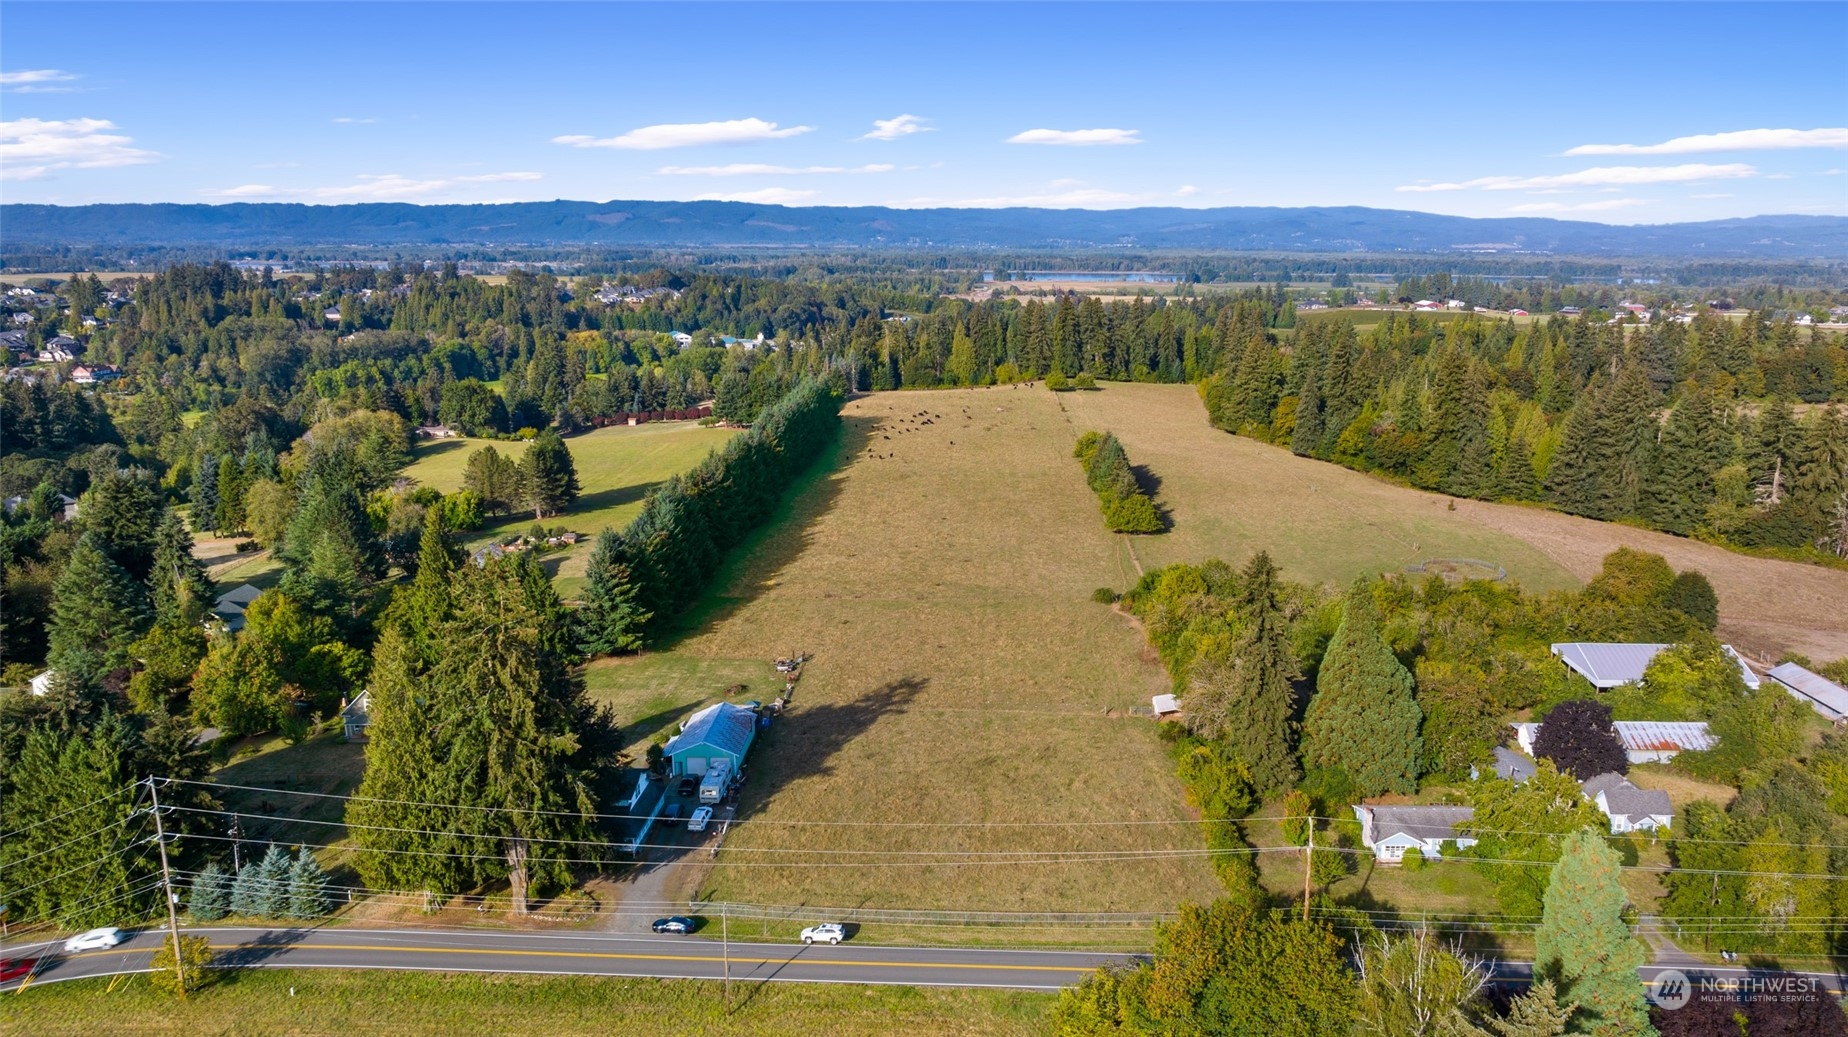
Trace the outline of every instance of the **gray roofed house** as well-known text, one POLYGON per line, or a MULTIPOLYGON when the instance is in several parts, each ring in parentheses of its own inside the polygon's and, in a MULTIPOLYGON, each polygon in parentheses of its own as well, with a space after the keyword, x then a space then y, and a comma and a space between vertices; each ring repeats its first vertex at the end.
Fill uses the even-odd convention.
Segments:
MULTIPOLYGON (((1493 751, 1493 771, 1488 777, 1510 780, 1517 784, 1523 783, 1537 772, 1536 762, 1529 757, 1504 746, 1497 746, 1493 751)), ((1474 781, 1483 776, 1477 767, 1472 767, 1471 776, 1474 781)))
MULTIPOLYGON (((1587 679, 1594 687, 1603 690, 1641 681, 1649 662, 1668 645, 1657 643, 1619 643, 1574 642, 1551 644, 1552 654, 1560 657, 1566 666, 1587 679)), ((1732 646, 1723 644, 1722 649, 1739 665, 1742 678, 1748 688, 1757 689, 1761 681, 1732 646)))
POLYGON ((218 596, 212 610, 212 615, 224 624, 227 632, 236 633, 245 627, 245 610, 263 592, 251 584, 245 583, 229 590, 218 596))
POLYGON ((1672 826, 1674 814, 1671 800, 1667 792, 1662 790, 1647 790, 1639 788, 1622 775, 1611 772, 1592 777, 1581 784, 1582 791, 1610 820, 1612 835, 1635 831, 1651 831, 1672 826))
POLYGON ((723 762, 736 774, 754 738, 758 723, 757 713, 729 703, 719 703, 695 712, 683 725, 680 732, 665 745, 664 754, 670 761, 671 773, 678 775, 703 775, 715 764, 723 762))
POLYGON ((1441 858, 1443 843, 1453 840, 1459 849, 1474 845, 1477 839, 1458 835, 1455 830, 1457 825, 1469 821, 1473 816, 1473 808, 1466 806, 1371 805, 1359 804, 1352 808, 1360 822, 1363 845, 1373 850, 1377 859, 1383 862, 1400 862, 1406 850, 1416 848, 1427 859, 1441 858))
POLYGON ((348 742, 365 738, 370 723, 369 700, 369 689, 363 691, 349 703, 344 703, 340 711, 340 716, 343 723, 343 737, 348 742))
POLYGON ((1833 722, 1841 723, 1848 715, 1848 689, 1795 663, 1786 662, 1770 670, 1767 674, 1794 697, 1810 706, 1820 715, 1833 722))

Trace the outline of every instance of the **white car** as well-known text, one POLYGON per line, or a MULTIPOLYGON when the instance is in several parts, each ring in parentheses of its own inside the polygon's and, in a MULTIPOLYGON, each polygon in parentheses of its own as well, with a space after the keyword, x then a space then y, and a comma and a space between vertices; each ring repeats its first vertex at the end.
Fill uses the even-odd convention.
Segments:
POLYGON ((708 806, 701 806, 694 810, 686 825, 687 830, 691 832, 701 832, 705 830, 713 815, 713 809, 708 806))
POLYGON ((67 953, 113 948, 122 942, 127 936, 120 928, 104 927, 91 930, 74 936, 65 941, 63 948, 67 953))
POLYGON ((832 945, 840 943, 846 936, 844 926, 839 923, 826 923, 803 929, 801 933, 801 939, 804 944, 811 944, 819 941, 826 942, 832 945))

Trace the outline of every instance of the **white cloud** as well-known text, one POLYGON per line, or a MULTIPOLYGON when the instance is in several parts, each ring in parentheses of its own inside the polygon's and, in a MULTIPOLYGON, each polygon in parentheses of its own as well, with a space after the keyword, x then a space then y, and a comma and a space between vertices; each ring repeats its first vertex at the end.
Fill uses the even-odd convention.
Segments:
POLYGON ((1775 150, 1806 148, 1848 148, 1848 128, 1821 128, 1809 130, 1760 128, 1755 129, 1679 137, 1657 144, 1646 145, 1628 144, 1589 144, 1573 147, 1565 152, 1565 156, 1685 154, 1718 151, 1775 150))
POLYGON ((377 117, 333 117, 332 122, 336 124, 374 124, 380 121, 377 117))
POLYGON ((748 119, 686 124, 663 124, 638 128, 612 138, 598 138, 586 135, 569 135, 553 137, 553 143, 583 148, 612 148, 632 150, 658 150, 670 148, 747 143, 791 137, 813 131, 813 126, 779 128, 778 124, 755 118, 748 119))
POLYGON ((1551 202, 1527 203, 1510 207, 1506 211, 1513 213, 1574 212, 1594 212, 1609 211, 1649 204, 1647 200, 1631 198, 1616 198, 1577 203, 1551 202))
POLYGON ((804 167, 795 167, 753 163, 734 163, 729 165, 692 167, 674 166, 664 166, 657 170, 657 175, 728 176, 763 175, 852 174, 891 172, 897 167, 891 164, 871 164, 855 167, 812 166, 804 167))
POLYGON ((118 129, 111 121, 95 119, 45 120, 27 118, 0 122, 0 180, 28 180, 41 178, 55 170, 69 168, 107 168, 151 163, 162 157, 158 153, 134 147, 132 138, 112 131, 118 129))
POLYGON ((902 114, 888 120, 874 120, 875 129, 858 138, 864 140, 882 140, 889 141, 920 132, 930 132, 933 128, 925 125, 920 117, 908 114, 902 114))
POLYGON ((15 93, 58 93, 75 91, 74 87, 60 85, 80 78, 78 74, 58 69, 33 69, 5 72, 0 72, 0 89, 15 93))
POLYGON ((1635 185, 1753 177, 1758 174, 1753 166, 1738 163, 1719 165, 1693 163, 1674 166, 1623 166, 1597 167, 1566 174, 1527 177, 1509 176, 1482 177, 1466 181, 1403 185, 1394 189, 1400 192, 1441 192, 1471 190, 1540 190, 1559 187, 1595 187, 1607 185, 1635 185))
POLYGON ((1138 136, 1140 130, 1109 128, 1070 130, 1057 130, 1040 128, 1023 131, 1007 139, 1006 143, 1065 146, 1112 146, 1138 144, 1143 142, 1138 136))
POLYGON ((1735 197, 1735 195, 1728 193, 1699 193, 1690 195, 1690 198, 1706 200, 1713 199, 1721 199, 1735 197))
POLYGON ((756 190, 699 195, 693 200, 700 201, 723 201, 786 205, 811 199, 820 193, 819 191, 774 187, 770 187, 756 190))
POLYGON ((281 193, 278 189, 270 185, 256 184, 247 184, 230 188, 200 190, 200 194, 206 197, 227 198, 245 198, 272 197, 281 193))
POLYGON ((1184 185, 1175 191, 1175 195, 1183 197, 1187 197, 1195 195, 1200 192, 1200 188, 1194 185, 1184 185))

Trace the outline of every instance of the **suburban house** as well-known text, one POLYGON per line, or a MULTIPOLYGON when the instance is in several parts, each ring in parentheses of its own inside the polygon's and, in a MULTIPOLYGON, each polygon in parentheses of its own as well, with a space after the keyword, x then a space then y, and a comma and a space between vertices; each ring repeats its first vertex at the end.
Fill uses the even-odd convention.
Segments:
POLYGON ((719 703, 695 712, 683 725, 679 733, 665 745, 663 754, 670 760, 670 773, 683 776, 700 776, 721 763, 736 775, 755 735, 758 719, 754 711, 727 703, 719 703))
MULTIPOLYGON (((54 517, 66 522, 75 521, 78 513, 78 501, 59 492, 54 499, 59 511, 54 517)), ((22 495, 15 495, 4 499, 3 505, 5 513, 11 517, 29 499, 22 495)))
POLYGON ((243 629, 245 622, 245 610, 261 594, 261 590, 250 584, 245 583, 219 595, 212 609, 212 616, 223 623, 227 632, 235 633, 243 629))
MULTIPOLYGON (((1574 642, 1551 644, 1552 654, 1559 656, 1566 666, 1583 677, 1599 690, 1606 690, 1627 684, 1640 682, 1650 661, 1668 645, 1656 643, 1620 643, 1574 642)), ((1746 687, 1756 690, 1762 682, 1732 646, 1723 644, 1722 649, 1737 663, 1746 687)))
POLYGON ((24 332, 16 330, 0 331, 0 346, 16 353, 26 353, 31 351, 24 332))
POLYGON ((56 675, 56 671, 48 669, 30 679, 30 693, 35 696, 42 697, 50 693, 56 675))
POLYGON ((1419 300, 1413 303, 1412 308, 1417 311, 1436 311, 1444 309, 1444 305, 1433 300, 1419 300))
POLYGON ((1768 671, 1768 676, 1798 700, 1809 705, 1820 715, 1834 723, 1841 723, 1848 718, 1848 689, 1837 683, 1794 663, 1786 662, 1768 671))
POLYGON ((349 703, 344 701, 339 714, 343 725, 343 736, 346 741, 363 740, 370 724, 369 705, 369 689, 363 691, 349 703))
POLYGON ((1454 841, 1458 849, 1474 845, 1477 840, 1468 836, 1458 836, 1455 827, 1473 818, 1473 808, 1467 806, 1359 805, 1352 807, 1361 824, 1361 838, 1364 846, 1372 850, 1379 862, 1401 862, 1406 850, 1416 848, 1427 859, 1441 858, 1443 843, 1454 841))
POLYGON ((1524 309, 1519 308, 1515 308, 1508 311, 1510 316, 1515 316, 1524 317, 1529 316, 1529 312, 1524 309))
POLYGON ((37 359, 43 363, 63 363, 74 359, 74 355, 65 348, 49 344, 38 352, 37 359))
POLYGON ((1594 776, 1581 784, 1582 792, 1609 818, 1611 834, 1621 834, 1633 831, 1654 831, 1672 826, 1674 813, 1667 791, 1640 789, 1622 775, 1611 772, 1594 776))
POLYGON ((427 425, 418 427, 415 433, 418 438, 443 439, 455 437, 459 434, 445 425, 427 425))
MULTIPOLYGON (((1705 722, 1616 721, 1612 723, 1616 734, 1624 746, 1629 763, 1666 763, 1681 751, 1700 751, 1712 748, 1718 741, 1705 722)), ((1520 748, 1530 756, 1534 756, 1534 745, 1542 723, 1517 723, 1513 725, 1520 748)))
POLYGON ((325 308, 323 315, 326 322, 337 323, 341 320, 341 312, 338 306, 325 308))
POLYGON ((121 371, 109 365, 79 365, 72 367, 70 374, 72 382, 79 384, 94 384, 114 380, 121 377, 121 371))
POLYGON ((677 345, 683 348, 691 346, 693 340, 691 335, 687 333, 679 331, 672 331, 671 336, 677 345))

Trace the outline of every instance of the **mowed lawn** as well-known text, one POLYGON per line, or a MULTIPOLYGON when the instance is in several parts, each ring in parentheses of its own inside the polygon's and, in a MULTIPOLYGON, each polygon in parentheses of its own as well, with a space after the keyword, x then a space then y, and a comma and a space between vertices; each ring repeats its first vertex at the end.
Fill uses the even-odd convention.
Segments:
POLYGON ((1157 498, 1174 520, 1170 533, 1126 539, 1145 567, 1219 557, 1237 566, 1261 548, 1269 551, 1288 578, 1342 586, 1363 573, 1391 572, 1432 559, 1474 559, 1501 565, 1526 587, 1543 590, 1577 585, 1574 574, 1528 543, 1448 509, 1448 496, 1405 488, 1327 463, 1300 458, 1283 449, 1226 433, 1213 427, 1193 386, 1110 383, 1098 391, 1062 393, 1057 398, 1075 434, 1090 429, 1115 432, 1135 466, 1146 469, 1159 483, 1157 498))
POLYGON ((1052 396, 1042 390, 994 388, 950 392, 878 394, 848 403, 839 464, 804 483, 785 517, 742 553, 706 613, 676 646, 640 661, 592 668, 590 684, 599 696, 622 703, 625 724, 716 696, 728 682, 748 682, 748 697, 769 700, 778 689, 769 660, 795 652, 811 653, 789 713, 758 738, 739 817, 701 891, 729 901, 820 906, 1043 911, 1153 911, 1211 898, 1222 889, 1201 854, 1203 844, 1151 722, 1128 713, 1167 685, 1160 668, 1144 660, 1141 637, 1121 615, 1088 599, 1096 586, 1121 583, 1118 555, 1070 454, 1074 439, 1052 396), (1127 852, 1146 855, 1132 861, 1052 860, 1029 855, 1127 852))
POLYGON ((901 1033, 923 1037, 1042 1034, 1056 995, 1020 991, 782 983, 735 986, 730 1013, 716 982, 522 975, 372 971, 255 969, 227 975, 181 1002, 152 988, 145 976, 49 984, 0 998, 0 1032, 57 1035, 354 1034, 387 1030, 400 1037, 444 1037, 459 1033, 522 1033, 594 1037, 634 1033, 692 1033, 712 1035, 813 1032, 854 1037, 901 1033))
MULTIPOLYGON (((737 434, 736 430, 702 427, 690 422, 663 422, 599 429, 567 439, 583 492, 578 502, 562 516, 545 520, 545 526, 560 526, 592 537, 605 526, 621 530, 639 511, 648 492, 672 475, 685 471, 737 434)), ((462 489, 468 456, 488 444, 517 461, 526 450, 526 443, 459 438, 420 442, 405 476, 445 493, 462 489)), ((559 580, 561 592, 570 598, 580 584, 591 546, 587 542, 570 549, 545 555, 548 567, 559 580)), ((467 538, 470 548, 528 529, 534 520, 531 512, 520 512, 492 521, 467 538)))

